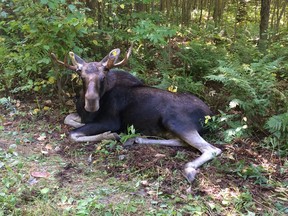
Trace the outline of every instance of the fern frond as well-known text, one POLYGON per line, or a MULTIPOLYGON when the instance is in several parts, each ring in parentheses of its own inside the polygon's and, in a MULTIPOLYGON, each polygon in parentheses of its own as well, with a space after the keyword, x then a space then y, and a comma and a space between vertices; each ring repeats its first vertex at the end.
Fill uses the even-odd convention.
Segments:
POLYGON ((276 131, 288 132, 288 112, 279 115, 275 115, 269 118, 265 125, 265 128, 269 130, 270 133, 274 133, 276 131))

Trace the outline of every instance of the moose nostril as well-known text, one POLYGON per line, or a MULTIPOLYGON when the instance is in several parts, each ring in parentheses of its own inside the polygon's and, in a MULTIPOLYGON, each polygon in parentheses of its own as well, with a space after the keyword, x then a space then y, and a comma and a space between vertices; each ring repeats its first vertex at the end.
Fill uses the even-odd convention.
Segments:
POLYGON ((90 98, 92 97, 88 98, 90 97, 85 97, 85 107, 84 107, 86 111, 91 112, 96 112, 99 108, 99 99, 98 97, 94 97, 90 98))
POLYGON ((97 98, 97 95, 91 94, 86 94, 85 97, 85 99, 91 101, 89 100, 94 101, 92 100, 97 100, 98 96, 97 98))

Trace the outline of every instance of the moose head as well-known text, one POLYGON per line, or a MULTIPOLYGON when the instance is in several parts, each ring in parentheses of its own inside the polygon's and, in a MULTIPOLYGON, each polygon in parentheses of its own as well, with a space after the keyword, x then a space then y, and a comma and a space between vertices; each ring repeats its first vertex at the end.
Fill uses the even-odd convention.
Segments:
POLYGON ((68 65, 65 59, 64 62, 57 59, 56 55, 53 53, 50 55, 60 64, 71 70, 73 70, 77 72, 81 78, 83 83, 83 88, 85 103, 84 109, 88 112, 96 112, 100 108, 99 103, 101 96, 106 92, 105 78, 110 69, 114 67, 120 66, 126 64, 129 57, 132 49, 132 44, 123 60, 117 63, 118 58, 120 54, 120 49, 114 49, 105 57, 99 62, 86 62, 81 58, 73 52, 69 52, 70 57, 73 65, 68 65))

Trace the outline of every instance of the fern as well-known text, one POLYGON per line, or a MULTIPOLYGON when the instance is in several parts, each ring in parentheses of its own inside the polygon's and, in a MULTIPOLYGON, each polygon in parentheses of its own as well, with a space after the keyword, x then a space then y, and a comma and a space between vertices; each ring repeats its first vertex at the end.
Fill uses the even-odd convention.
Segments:
POLYGON ((275 60, 271 62, 268 62, 268 57, 265 57, 256 63, 249 64, 232 63, 234 64, 223 62, 225 61, 219 61, 219 65, 214 71, 213 75, 206 76, 206 79, 222 83, 225 87, 221 90, 226 94, 229 95, 227 103, 228 102, 235 99, 239 101, 239 105, 244 111, 246 116, 253 118, 257 115, 264 117, 269 116, 271 110, 277 110, 275 100, 286 101, 286 96, 277 90, 277 82, 275 78, 274 72, 279 70, 279 64, 284 59, 280 58, 275 60))
POLYGON ((281 132, 287 132, 288 135, 288 112, 282 114, 273 116, 269 118, 265 125, 265 128, 269 130, 270 133, 274 133, 278 131, 281 132))
MULTIPOLYGON (((279 88, 275 73, 281 68, 282 58, 275 59, 271 61, 271 56, 265 56, 257 62, 249 64, 241 64, 238 62, 228 63, 224 61, 219 61, 219 66, 215 69, 213 74, 205 77, 209 80, 219 82, 223 84, 223 87, 220 93, 227 96, 226 107, 219 107, 223 110, 228 108, 228 112, 237 106, 241 109, 241 116, 247 117, 250 130, 254 128, 263 131, 263 126, 266 121, 265 127, 271 134, 265 141, 266 145, 275 148, 281 149, 282 152, 288 149, 287 143, 288 137, 288 128, 287 99, 287 93, 279 88), (279 115, 276 114, 285 112, 286 113, 279 115)), ((226 126, 233 131, 234 127, 231 124, 226 126)), ((233 121, 237 121, 236 117, 233 121)))
POLYGON ((288 154, 288 112, 281 114, 270 117, 267 121, 265 125, 265 128, 272 134, 264 140, 264 145, 265 145, 270 148, 277 150, 278 154, 282 156, 287 156, 288 154))
POLYGON ((16 112, 16 108, 14 106, 10 97, 2 97, 4 98, 0 98, 0 105, 4 107, 5 109, 9 111, 16 112))

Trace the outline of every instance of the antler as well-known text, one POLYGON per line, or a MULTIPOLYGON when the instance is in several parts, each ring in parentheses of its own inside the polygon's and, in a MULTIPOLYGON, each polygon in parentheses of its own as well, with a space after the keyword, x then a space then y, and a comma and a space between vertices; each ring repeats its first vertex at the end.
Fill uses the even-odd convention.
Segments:
MULTIPOLYGON (((110 69, 114 67, 120 66, 126 64, 130 55, 132 51, 133 43, 132 43, 126 54, 125 58, 121 61, 117 63, 115 63, 117 60, 120 53, 120 51, 121 50, 117 49, 112 50, 108 56, 108 60, 103 64, 107 67, 106 68, 110 69)), ((105 56, 104 60, 106 58, 105 56)))
POLYGON ((61 65, 62 65, 71 70, 77 70, 77 66, 67 64, 67 59, 65 56, 64 62, 61 61, 57 59, 56 55, 53 53, 51 53, 52 58, 58 63, 61 65))
POLYGON ((127 63, 128 59, 129 58, 132 51, 133 43, 132 43, 126 54, 125 58, 121 61, 113 65, 115 66, 119 66, 123 65, 127 63))

